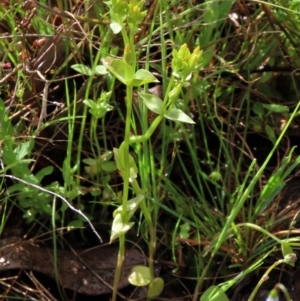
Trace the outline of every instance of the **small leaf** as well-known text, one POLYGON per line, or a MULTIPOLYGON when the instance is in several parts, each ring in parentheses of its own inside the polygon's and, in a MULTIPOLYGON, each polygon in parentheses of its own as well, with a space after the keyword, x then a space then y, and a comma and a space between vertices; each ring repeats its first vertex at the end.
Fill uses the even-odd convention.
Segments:
POLYGON ((287 242, 283 242, 281 245, 283 256, 284 257, 289 254, 292 254, 293 252, 293 251, 289 243, 287 242))
POLYGON ((105 66, 103 65, 97 65, 95 68, 95 74, 100 75, 104 75, 108 74, 108 72, 105 66))
POLYGON ((99 196, 103 193, 102 192, 100 189, 97 191, 91 191, 90 194, 94 197, 99 196))
POLYGON ((184 224, 180 226, 180 230, 179 235, 180 238, 188 239, 190 236, 189 232, 190 230, 190 224, 186 222, 184 224))
POLYGON ((28 141, 23 143, 17 147, 16 148, 14 151, 15 154, 16 152, 16 159, 19 161, 23 159, 25 157, 32 152, 34 145, 34 141, 35 140, 31 139, 28 141))
POLYGON ((272 128, 268 125, 266 125, 265 128, 266 131, 269 139, 270 139, 273 144, 275 144, 277 139, 276 138, 275 132, 274 132, 273 128, 272 128))
POLYGON ((7 188, 7 192, 12 193, 13 193, 17 191, 25 191, 29 189, 25 184, 21 183, 17 183, 17 184, 12 185, 7 188))
POLYGON ((273 113, 288 113, 289 111, 289 110, 288 106, 281 105, 275 104, 262 104, 262 106, 270 112, 273 113))
POLYGON ((163 101, 157 96, 153 94, 141 92, 138 93, 138 94, 142 99, 145 104, 149 110, 159 115, 160 114, 161 114, 163 106, 163 101))
POLYGON ((147 298, 152 299, 158 297, 161 293, 164 287, 164 280, 161 278, 156 278, 150 283, 147 294, 147 298))
POLYGON ((84 167, 85 172, 91 177, 95 176, 100 172, 100 168, 96 163, 95 165, 85 166, 84 167))
POLYGON ((52 207, 49 203, 45 203, 46 199, 42 198, 41 199, 41 195, 40 197, 39 195, 40 199, 38 199, 38 206, 36 207, 40 208, 38 209, 45 213, 51 215, 52 213, 52 207))
POLYGON ((144 85, 150 83, 157 83, 159 82, 153 74, 147 70, 143 69, 139 69, 135 74, 132 83, 133 86, 139 86, 144 85))
POLYGON ((69 224, 68 222, 67 229, 69 231, 75 228, 75 229, 78 228, 82 227, 83 225, 83 221, 79 220, 74 220, 73 222, 72 220, 69 224))
POLYGON ((92 70, 92 69, 87 66, 83 64, 75 64, 70 67, 72 68, 79 73, 85 75, 89 76, 93 75, 92 70))
POLYGON ((114 34, 118 34, 122 29, 122 27, 119 23, 115 22, 111 22, 110 27, 112 30, 114 34))
POLYGON ((163 279, 159 277, 160 278, 156 278, 150 283, 147 294, 147 298, 152 299, 158 297, 161 293, 164 287, 164 281, 163 279))
POLYGON ((89 107, 90 108, 94 108, 96 104, 95 103, 93 100, 89 99, 85 99, 84 101, 83 99, 83 103, 89 107))
MULTIPOLYGON (((143 194, 138 194, 136 197, 129 200, 128 199, 126 211, 128 212, 128 214, 127 216, 129 220, 131 217, 139 207, 140 204, 144 199, 145 198, 143 194)), ((123 207, 121 204, 113 213, 113 217, 114 217, 118 214, 121 214, 123 207)))
POLYGON ((83 162, 84 163, 91 166, 94 165, 98 164, 96 163, 98 162, 94 159, 90 158, 86 158, 82 160, 83 162))
POLYGON ((130 222, 126 223, 123 222, 121 214, 117 214, 114 218, 113 220, 112 229, 110 240, 110 243, 116 239, 120 236, 126 233, 134 224, 134 222, 130 222))
POLYGON ((216 286, 211 286, 204 292, 200 299, 200 301, 229 301, 229 300, 224 291, 220 288, 216 286))
POLYGON ((260 118, 262 118, 264 113, 264 109, 262 103, 260 102, 256 102, 253 106, 253 112, 260 118))
POLYGON ((195 124, 195 122, 187 115, 181 110, 176 108, 172 108, 170 111, 164 114, 165 117, 171 120, 181 122, 192 124, 195 124))
POLYGON ((110 58, 105 58, 107 59, 102 59, 102 62, 105 67, 120 81, 124 84, 127 85, 131 83, 132 81, 133 76, 132 71, 132 67, 124 62, 123 60, 110 58))
POLYGON ((263 72, 259 79, 256 83, 257 84, 263 84, 269 81, 274 75, 274 73, 272 72, 263 72))
POLYGON ((101 169, 106 172, 110 173, 117 170, 117 167, 115 162, 111 161, 109 162, 105 162, 101 164, 101 169))
POLYGON ((41 181, 45 176, 50 175, 53 171, 54 170, 53 166, 50 166, 46 167, 39 171, 37 173, 35 176, 39 184, 40 182, 41 184, 41 181))
POLYGON ((144 286, 148 285, 151 281, 151 277, 150 270, 148 267, 142 266, 134 266, 131 273, 128 277, 128 281, 133 285, 140 287, 140 286, 144 286))
POLYGON ((182 84, 180 83, 176 85, 169 93, 169 101, 173 103, 178 99, 179 95, 182 90, 182 84))

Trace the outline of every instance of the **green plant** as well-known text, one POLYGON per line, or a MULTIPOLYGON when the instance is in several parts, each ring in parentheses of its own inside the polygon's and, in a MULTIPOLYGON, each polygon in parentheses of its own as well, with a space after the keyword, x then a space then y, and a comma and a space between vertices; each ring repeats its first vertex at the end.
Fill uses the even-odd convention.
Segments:
POLYGON ((186 45, 181 46, 179 50, 173 50, 172 69, 172 76, 169 82, 164 99, 163 101, 157 96, 143 92, 138 93, 147 108, 158 115, 150 125, 147 131, 141 135, 130 137, 132 108, 132 102, 133 88, 142 86, 151 83, 158 82, 154 75, 146 69, 137 69, 137 65, 134 41, 134 35, 138 29, 138 25, 145 16, 145 12, 141 11, 143 5, 143 1, 138 2, 134 1, 112 1, 108 3, 110 9, 111 23, 110 27, 115 34, 121 32, 125 46, 123 59, 107 58, 102 60, 104 66, 118 79, 126 86, 126 117, 125 138, 119 149, 114 149, 114 154, 117 165, 124 181, 123 185, 122 204, 114 213, 114 218, 112 226, 111 241, 119 238, 120 243, 119 254, 119 260, 116 271, 113 298, 114 301, 116 297, 116 290, 120 275, 122 263, 124 256, 124 235, 134 224, 130 220, 135 211, 140 207, 150 230, 149 257, 149 273, 147 269, 140 269, 143 273, 139 272, 139 277, 130 277, 132 283, 136 285, 140 285, 139 280, 142 277, 143 286, 149 284, 148 298, 152 298, 156 295, 153 291, 161 292, 162 287, 158 288, 158 283, 163 286, 163 280, 154 279, 153 266, 153 258, 156 242, 154 225, 151 219, 151 216, 147 206, 144 194, 137 181, 138 169, 133 158, 129 152, 129 145, 133 144, 142 143, 150 139, 156 129, 164 117, 174 121, 194 123, 182 110, 175 108, 175 103, 183 87, 188 86, 188 82, 199 65, 201 54, 198 47, 191 54, 186 45), (136 196, 128 201, 130 183, 136 196), (125 29, 128 24, 129 32, 125 29))
MULTIPOLYGON (((1 177, 9 177, 18 183, 7 188, 6 200, 15 196, 28 215, 38 217, 39 213, 51 214, 53 230, 61 219, 61 225, 65 225, 66 200, 80 212, 84 211, 89 221, 107 221, 106 206, 111 205, 116 207, 110 240, 120 238, 120 255, 125 234, 141 210, 137 230, 149 247, 150 267, 136 267, 129 280, 136 285, 150 284, 147 297, 152 298, 159 294, 163 286, 162 278, 153 278, 152 263, 157 242, 173 241, 169 250, 176 265, 179 250, 188 258, 189 248, 198 253, 195 257, 195 278, 199 280, 194 293, 194 299, 208 300, 213 293, 220 300, 228 300, 227 293, 242 278, 268 264, 277 256, 274 247, 284 243, 299 247, 294 239, 281 236, 293 234, 293 229, 286 229, 280 234, 277 229, 282 221, 289 222, 293 212, 276 220, 277 212, 273 211, 286 180, 299 160, 287 133, 279 145, 279 136, 294 110, 299 98, 299 83, 297 73, 299 63, 298 42, 299 1, 242 2, 226 1, 172 1, 153 1, 146 14, 145 3, 135 1, 85 2, 83 11, 71 10, 71 2, 57 1, 57 9, 38 2, 34 15, 24 8, 22 2, 5 1, 0 10, 1 30, 8 28, 7 38, 3 35, 0 52, 2 65, 17 67, 13 72, 1 69, 1 96, 4 100, 18 98, 19 103, 11 102, 5 114, 1 139, 3 150, 3 165, 1 177), (18 126, 8 129, 6 120, 21 113, 22 108, 28 104, 27 89, 39 93, 33 80, 36 70, 28 70, 39 51, 31 46, 34 36, 46 38, 57 31, 53 13, 65 28, 65 33, 52 36, 55 41, 66 34, 72 40, 62 47, 54 43, 54 47, 71 55, 59 66, 55 66, 44 75, 50 85, 60 85, 59 79, 63 77, 65 89, 67 116, 57 120, 55 114, 47 116, 47 121, 34 133, 31 124, 25 135, 18 126), (43 168, 34 174, 30 169, 34 156, 34 136, 46 127, 60 122, 68 123, 63 128, 67 144, 65 161, 55 169, 64 177, 61 186, 54 182, 44 186, 45 175, 50 179, 52 167, 43 168), (108 139, 111 129, 106 113, 113 109, 109 116, 115 117, 117 111, 126 124, 124 142, 115 150, 108 139), (85 81, 83 98, 79 81, 68 78, 70 57, 77 60, 73 67, 85 81), (110 185, 118 175, 117 168, 124 179, 123 192, 114 190, 110 185), (164 96, 153 95, 147 87, 158 84, 159 79, 164 96), (126 85, 126 116, 118 97, 126 85), (190 58, 200 56, 200 64, 189 71, 190 58), (224 258, 225 263, 216 276, 214 262, 224 258), (251 135, 264 138, 263 142, 250 143, 251 135), (29 17, 31 27, 21 27, 20 22, 29 17), (65 200, 59 208, 56 202, 59 195, 65 200), (185 44, 196 49, 191 55, 188 50, 185 44), (118 37, 119 32, 124 42, 124 50, 118 37), (235 274, 225 281, 219 277, 235 274), (97 213, 99 202, 104 215, 97 213), (150 113, 154 112, 155 119, 149 120, 150 113), (121 87, 115 83, 115 78, 122 82, 121 87), (11 92, 12 85, 9 80, 15 84, 15 91, 11 92), (202 53, 198 53, 197 45, 201 45, 202 53), (168 222, 159 217, 168 215, 168 222), (215 277, 213 285, 208 279, 215 277), (191 116, 197 125, 192 125, 191 116), (275 158, 276 167, 272 165, 275 158)), ((82 226, 85 218, 77 215, 67 226, 82 226)), ((295 130, 297 137, 298 121, 290 123, 289 131, 295 130)), ((112 129, 123 134, 123 127, 116 123, 112 129)), ((43 137, 47 141, 57 143, 50 137, 43 137)), ((55 91, 51 97, 60 99, 55 91)))
MULTIPOLYGON (((2 173, 5 173, 10 170, 13 176, 23 179, 30 183, 37 185, 40 185, 44 177, 52 173, 53 167, 49 166, 41 170, 34 176, 30 170, 29 165, 34 160, 30 158, 34 145, 34 139, 30 137, 23 139, 18 138, 18 133, 16 133, 6 113, 4 102, 0 99, 0 118, 2 121, 0 133, 0 139, 2 143, 2 158, 4 166, 2 173)), ((11 196, 17 193, 18 195, 18 202, 21 208, 25 210, 24 217, 29 222, 33 221, 38 213, 44 213, 51 214, 51 196, 44 192, 38 191, 32 187, 27 186, 23 183, 18 183, 8 187, 7 191, 11 196)))
POLYGON ((250 119, 249 125, 254 127, 255 131, 259 132, 264 130, 270 140, 274 143, 276 142, 276 135, 274 131, 280 132, 282 124, 276 124, 276 123, 276 119, 278 123, 278 116, 274 118, 275 121, 272 121, 272 114, 282 114, 281 120, 288 119, 289 112, 289 108, 287 106, 275 104, 265 104, 260 102, 256 102, 253 106, 253 111, 256 116, 251 121, 250 119))

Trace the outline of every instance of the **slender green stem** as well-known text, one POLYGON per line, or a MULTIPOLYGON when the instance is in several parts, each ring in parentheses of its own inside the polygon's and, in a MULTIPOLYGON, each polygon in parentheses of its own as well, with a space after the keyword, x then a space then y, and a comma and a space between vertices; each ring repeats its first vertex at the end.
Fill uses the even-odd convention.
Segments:
MULTIPOLYGON (((123 142, 123 151, 122 153, 124 156, 123 160, 124 164, 124 169, 125 170, 121 171, 123 180, 123 187, 122 206, 122 210, 121 214, 123 223, 124 224, 128 222, 127 211, 127 207, 129 188, 130 165, 129 164, 129 141, 131 120, 132 108, 132 101, 133 85, 128 85, 126 89, 126 93, 127 97, 126 107, 127 111, 126 110, 125 131, 125 138, 123 142)), ((125 254, 125 234, 119 235, 119 245, 118 262, 117 267, 115 272, 114 285, 113 295, 112 300, 114 301, 116 300, 116 296, 118 285, 121 275, 121 271, 124 258, 125 254)))
POLYGON ((131 123, 132 105, 133 85, 128 85, 126 88, 126 107, 127 113, 126 111, 125 132, 125 138, 123 143, 124 145, 124 171, 122 171, 123 179, 124 183, 123 188, 123 207, 122 216, 124 222, 126 219, 127 209, 127 205, 129 186, 130 167, 129 162, 129 151, 130 131, 131 123))
POLYGON ((146 133, 142 135, 134 136, 130 137, 129 142, 130 144, 137 143, 141 143, 147 141, 152 135, 157 128, 164 117, 162 116, 164 115, 160 115, 156 117, 149 127, 146 133))
MULTIPOLYGON (((140 206, 145 219, 148 225, 150 234, 149 253, 149 265, 151 280, 154 280, 154 256, 156 245, 156 236, 155 229, 153 224, 152 219, 146 204, 146 200, 145 199, 141 202, 140 206)), ((132 186, 136 195, 140 194, 142 192, 136 180, 132 182, 132 186)))
MULTIPOLYGON (((124 162, 123 170, 121 170, 123 181, 122 211, 121 215, 122 217, 123 224, 128 223, 127 211, 127 207, 129 188, 130 165, 129 160, 129 145, 131 122, 132 109, 133 85, 126 85, 126 111, 125 128, 125 132, 123 144, 123 151, 122 153, 124 157, 122 161, 124 162)), ((122 266, 125 254, 125 234, 119 235, 119 245, 118 262, 117 267, 115 272, 114 287, 112 299, 114 301, 116 300, 116 296, 118 285, 121 275, 122 266)), ((133 74, 136 67, 135 53, 133 46, 130 50, 133 58, 130 70, 125 70, 126 74, 133 74)), ((133 45, 133 36, 130 36, 130 42, 125 29, 123 28, 122 32, 123 38, 125 45, 133 45)))
POLYGON ((115 275, 113 289, 112 301, 116 301, 117 297, 118 287, 119 281, 121 277, 122 267, 125 255, 125 235, 120 235, 119 240, 119 246, 118 259, 117 266, 115 271, 115 275))

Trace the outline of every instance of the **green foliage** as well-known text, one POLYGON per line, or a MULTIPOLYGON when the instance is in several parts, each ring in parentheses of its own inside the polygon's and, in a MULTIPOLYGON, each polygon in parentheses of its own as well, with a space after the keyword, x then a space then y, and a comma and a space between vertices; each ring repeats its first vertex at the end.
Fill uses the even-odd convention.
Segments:
MULTIPOLYGON (((153 261, 157 238, 156 225, 160 225, 165 238, 172 230, 172 253, 174 261, 185 242, 196 244, 199 251, 194 262, 197 283, 192 301, 201 300, 228 300, 225 293, 250 273, 257 273, 261 267, 274 262, 275 247, 281 246, 283 258, 280 263, 293 264, 293 249, 300 246, 292 237, 293 229, 273 232, 283 222, 290 222, 291 212, 278 220, 274 209, 286 182, 300 161, 293 147, 280 142, 288 127, 294 131, 299 124, 293 120, 298 113, 299 79, 291 73, 286 83, 282 83, 283 72, 252 72, 264 66, 285 68, 287 64, 298 69, 299 59, 297 44, 299 36, 299 1, 237 4, 233 1, 204 1, 191 5, 174 1, 158 1, 154 10, 146 8, 144 1, 111 0, 104 3, 95 3, 92 8, 98 21, 104 16, 110 16, 110 22, 98 27, 102 43, 95 43, 94 30, 87 29, 92 24, 101 24, 75 15, 75 19, 80 21, 80 29, 85 35, 85 50, 84 61, 80 55, 80 43, 69 52, 78 62, 71 67, 87 79, 83 101, 83 110, 78 114, 79 99, 69 99, 73 89, 66 77, 66 108, 69 114, 59 122, 67 122, 66 138, 68 142, 64 164, 56 169, 63 176, 63 183, 43 184, 46 176, 52 175, 53 167, 49 166, 34 174, 31 170, 35 142, 31 129, 24 135, 10 120, 11 115, 27 104, 23 99, 35 70, 25 71, 31 64, 19 56, 19 42, 22 35, 21 46, 29 51, 29 60, 34 59, 38 50, 33 50, 26 32, 20 25, 20 20, 27 17, 20 2, 0 7, 0 16, 8 25, 10 38, 0 40, 2 62, 10 61, 15 67, 20 63, 25 66, 12 75, 17 77, 15 94, 6 98, 19 98, 9 113, 0 102, 0 138, 3 164, 2 175, 9 174, 37 186, 31 186, 19 181, 7 188, 8 199, 16 195, 28 221, 32 221, 38 214, 47 214, 63 224, 67 203, 55 208, 55 199, 48 191, 55 192, 69 201, 80 211, 92 210, 87 215, 90 220, 102 220, 103 215, 107 219, 106 204, 117 207, 113 214, 110 241, 120 239, 120 259, 125 253, 125 234, 136 225, 149 248, 149 267, 141 267, 131 281, 135 285, 148 285, 147 299, 158 297, 164 286, 163 279, 154 277, 153 261), (108 118, 117 111, 121 114, 115 119, 125 121, 125 129, 116 129, 124 134, 123 142, 112 150, 107 135, 111 130, 108 118), (248 142, 249 134, 267 138, 274 147, 267 155, 258 147, 258 153, 248 142), (113 94, 116 79, 127 88, 124 106, 119 93, 113 94), (214 262, 216 255, 230 258, 216 276, 214 262), (110 187, 113 176, 122 176, 123 191, 110 187), (100 202, 104 206, 100 217, 92 214, 94 205, 100 202), (162 85, 162 95, 150 93, 152 86, 158 83, 162 85), (239 274, 223 281, 221 277, 228 274, 233 275, 233 270, 239 274), (217 277, 217 285, 209 286, 212 275, 217 277), (270 166, 271 156, 276 157, 276 168, 270 166), (165 214, 169 217, 167 222, 158 218, 165 214), (75 130, 75 123, 80 124, 79 136, 75 130), (84 204, 80 196, 88 193, 84 204), (139 224, 134 218, 140 212, 139 224), (115 38, 112 34, 120 34, 121 39, 115 38), (99 82, 94 85, 96 75, 99 82), (15 14, 19 19, 10 17, 15 14)), ((53 25, 45 21, 49 15, 45 9, 38 9, 32 20, 30 31, 37 29, 36 35, 54 33, 53 25)), ((85 218, 79 216, 68 224, 69 228, 83 226, 85 218)), ((277 300, 279 285, 269 295, 270 300, 277 300)), ((115 278, 114 295, 121 272, 119 264, 115 278)), ((49 70, 48 77, 57 80, 56 70, 49 70)), ((2 78, 8 73, 0 68, 0 72, 2 78)), ((68 36, 73 37, 73 32, 66 29, 68 36)), ((10 85, 4 88, 0 91, 12 89, 10 85)), ((47 125, 57 121, 48 119, 47 125)), ((190 248, 185 246, 184 253, 190 248)))
POLYGON ((159 278, 155 278, 149 285, 149 288, 147 294, 147 298, 151 299, 155 298, 159 296, 163 290, 164 286, 164 280, 162 278, 158 277, 159 278))
POLYGON ((178 51, 175 48, 172 53, 173 58, 172 61, 172 70, 173 74, 176 78, 181 80, 183 82, 188 82, 191 78, 192 73, 200 68, 202 59, 202 51, 200 51, 200 47, 199 46, 195 48, 192 54, 190 52, 186 44, 183 44, 178 51))
POLYGON ((133 73, 134 69, 131 67, 130 63, 126 62, 126 60, 130 60, 131 53, 127 46, 126 51, 127 51, 126 56, 124 60, 108 58, 102 60, 104 66, 121 82, 126 85, 131 85, 135 87, 138 87, 145 84, 159 82, 154 75, 153 75, 147 70, 143 69, 139 69, 137 72, 133 73))
POLYGON ((85 166, 85 170, 88 175, 90 176, 94 176, 100 173, 100 172, 104 172, 108 174, 110 174, 116 170, 116 163, 110 160, 112 157, 112 153, 111 151, 107 151, 101 155, 100 158, 96 159, 89 158, 85 159, 83 159, 83 162, 88 166, 85 166))
POLYGON ((95 71, 93 73, 93 70, 89 67, 85 65, 81 64, 75 64, 71 66, 74 70, 81 74, 88 76, 100 75, 104 75, 108 74, 107 70, 106 69, 103 65, 98 65, 95 67, 95 71))
MULTIPOLYGON (((51 174, 53 169, 52 165, 40 170, 35 176, 30 172, 29 164, 34 161, 30 157, 32 153, 34 145, 34 140, 29 137, 27 141, 22 141, 17 138, 18 133, 15 133, 8 116, 6 113, 4 102, 0 99, 0 120, 2 120, 2 125, 0 129, 0 139, 3 143, 2 154, 3 163, 5 167, 1 172, 6 172, 11 171, 12 175, 35 185, 40 185, 44 177, 51 174)), ((24 209, 24 217, 29 222, 35 220, 37 214, 44 213, 51 215, 52 205, 52 199, 50 195, 33 187, 20 182, 12 185, 6 190, 11 195, 18 194, 18 203, 21 208, 24 209)))
MULTIPOLYGON (((110 9, 111 22, 110 26, 115 34, 122 32, 123 40, 125 46, 123 59, 107 58, 102 60, 104 66, 120 81, 126 86, 127 98, 126 106, 127 110, 126 117, 126 124, 124 141, 118 150, 114 150, 115 161, 124 181, 122 206, 119 211, 115 212, 112 228, 111 239, 120 238, 120 244, 119 259, 124 255, 124 235, 134 225, 129 220, 139 204, 150 229, 150 239, 152 242, 149 247, 150 265, 148 279, 145 283, 148 284, 154 280, 153 269, 153 257, 155 242, 155 230, 143 195, 136 179, 139 171, 137 166, 129 152, 129 144, 140 143, 138 142, 146 143, 151 137, 155 129, 157 128, 164 117, 172 120, 181 122, 194 123, 192 119, 185 114, 182 110, 175 108, 175 104, 183 86, 187 86, 192 74, 197 68, 201 59, 199 47, 191 54, 186 45, 184 45, 177 51, 173 51, 173 56, 172 65, 174 74, 169 83, 167 94, 163 101, 158 97, 153 97, 146 93, 138 95, 145 101, 145 105, 159 115, 150 126, 149 130, 137 137, 133 137, 129 138, 131 119, 132 103, 132 95, 133 87, 137 87, 158 81, 152 73, 145 69, 137 69, 136 54, 135 55, 133 34, 137 31, 139 22, 144 18, 146 12, 141 12, 143 2, 115 0, 107 3, 110 9), (130 183, 138 198, 138 203, 135 198, 128 201, 128 192, 130 183), (134 210, 128 211, 128 204, 134 203, 134 210), (125 29, 125 24, 129 25, 129 34, 125 29)), ((156 295, 161 288, 157 289, 157 285, 153 285, 148 293, 149 296, 156 295)), ((120 274, 120 269, 116 270, 114 289, 116 289, 120 274)), ((114 291, 113 300, 115 300, 116 296, 114 291)))
POLYGON ((288 156, 284 157, 280 166, 269 179, 262 191, 259 198, 258 204, 253 212, 257 215, 260 215, 267 208, 282 189, 284 185, 284 181, 297 166, 300 162, 300 157, 297 157, 295 161, 293 158, 293 153, 296 148, 292 148, 290 153, 288 156))
POLYGON ((257 131, 261 131, 265 130, 266 133, 270 140, 274 143, 276 142, 276 131, 279 132, 282 130, 278 127, 281 125, 275 123, 275 127, 273 121, 274 115, 276 115, 281 114, 282 118, 286 119, 289 115, 289 109, 287 106, 278 104, 265 104, 260 102, 256 102, 253 106, 253 112, 254 112, 256 116, 252 121, 251 119, 250 125, 257 131), (265 124, 264 126, 262 125, 265 124))
POLYGON ((222 301, 229 301, 229 300, 225 293, 219 287, 215 286, 211 286, 208 290, 206 290, 202 296, 201 295, 200 301, 211 301, 215 300, 222 301), (217 294, 217 299, 216 297, 217 294))
MULTIPOLYGON (((18 195, 18 202, 21 208, 23 208, 25 212, 23 216, 29 222, 33 222, 36 218, 37 214, 45 213, 51 216, 52 214, 52 196, 45 192, 37 190, 36 188, 27 185, 23 183, 18 183, 9 187, 7 190, 11 195, 16 194, 18 195)), ((53 170, 53 166, 49 166, 39 171, 35 176, 32 174, 28 177, 25 173, 24 177, 19 177, 30 183, 37 185, 41 185, 41 182, 44 176, 51 174, 53 170)), ((61 217, 57 214, 56 217, 58 219, 61 217)))
POLYGON ((145 286, 149 284, 150 284, 152 278, 151 277, 150 270, 148 267, 142 266, 136 266, 134 267, 133 267, 132 271, 128 278, 129 282, 133 285, 138 286, 145 286))
POLYGON ((115 35, 116 34, 120 33, 124 26, 128 24, 131 31, 134 33, 136 32, 140 23, 144 18, 146 14, 146 11, 141 11, 144 5, 144 1, 132 1, 128 2, 123 0, 113 0, 111 1, 106 1, 106 3, 110 9, 109 13, 110 13, 111 20, 110 27, 115 35))

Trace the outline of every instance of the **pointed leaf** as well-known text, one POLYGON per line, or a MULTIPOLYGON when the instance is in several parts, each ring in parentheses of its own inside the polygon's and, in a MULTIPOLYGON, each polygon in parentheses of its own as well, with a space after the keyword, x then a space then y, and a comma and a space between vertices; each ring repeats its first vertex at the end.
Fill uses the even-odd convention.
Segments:
POLYGON ((114 219, 113 222, 112 226, 112 230, 110 239, 110 243, 121 235, 125 234, 134 224, 134 222, 130 222, 126 223, 123 222, 121 214, 117 214, 114 219))
POLYGON ((95 68, 95 74, 100 75, 104 75, 108 74, 108 72, 105 66, 101 65, 97 65, 95 68))
POLYGON ((138 93, 149 110, 159 115, 160 114, 161 114, 163 106, 163 101, 157 96, 153 94, 141 92, 138 93))
POLYGON ((95 103, 93 100, 89 99, 85 99, 84 101, 83 99, 83 103, 89 107, 90 108, 94 108, 96 104, 95 103))
POLYGON ((91 166, 94 165, 98 164, 97 163, 97 161, 95 159, 91 158, 86 158, 82 160, 83 162, 84 163, 91 166))
POLYGON ((111 22, 110 27, 112 30, 114 34, 118 34, 122 29, 122 27, 119 23, 115 22, 111 22))
POLYGON ((105 67, 120 81, 124 84, 126 85, 131 83, 133 75, 131 74, 132 68, 132 67, 123 61, 124 60, 109 58, 105 58, 107 59, 102 59, 102 62, 105 67))
POLYGON ((164 114, 165 117, 171 120, 176 121, 192 124, 195 124, 195 122, 187 115, 181 110, 176 108, 172 108, 170 111, 164 114))
POLYGON ((287 242, 283 242, 281 245, 283 256, 284 257, 289 254, 292 254, 293 252, 293 251, 289 243, 287 242))
POLYGON ((92 69, 87 66, 83 64, 75 64, 70 67, 72 68, 79 73, 85 75, 89 76, 93 75, 92 70, 92 69))
POLYGON ((267 126, 266 124, 265 129, 269 138, 273 144, 275 144, 277 139, 273 128, 268 125, 267 126))
POLYGON ((34 141, 35 140, 31 139, 30 140, 19 145, 14 151, 15 154, 16 152, 16 159, 19 161, 23 159, 25 157, 32 152, 34 145, 34 141))
MULTIPOLYGON (((125 168, 125 165, 124 160, 125 156, 124 143, 122 143, 119 149, 115 148, 113 149, 115 161, 116 161, 117 166, 123 177, 123 172, 125 168)), ((138 169, 132 156, 129 153, 129 166, 130 172, 129 177, 129 181, 132 182, 136 179, 138 173, 138 169)))
MULTIPOLYGON (((126 211, 128 212, 128 219, 132 218, 131 217, 139 207, 140 204, 144 199, 145 198, 143 194, 138 194, 136 197, 129 200, 128 199, 126 211)), ((121 205, 113 212, 113 216, 114 218, 117 214, 121 214, 123 206, 121 205)))
POLYGON ((53 166, 48 166, 39 171, 37 173, 35 176, 36 177, 38 182, 41 183, 42 179, 46 176, 51 174, 52 173, 54 169, 53 166))
POLYGON ((270 112, 275 113, 288 113, 289 111, 289 110, 288 106, 276 104, 262 104, 262 106, 270 112))
POLYGON ((159 82, 153 74, 147 70, 143 69, 139 69, 135 74, 132 82, 133 86, 139 86, 144 85, 150 83, 155 83, 159 82))
POLYGON ((200 301, 229 301, 229 300, 224 291, 220 288, 216 286, 211 286, 204 292, 200 299, 200 301))
POLYGON ((263 118, 264 110, 263 106, 261 102, 256 102, 253 106, 253 111, 259 118, 263 118))
POLYGON ((101 164, 101 169, 106 172, 110 173, 117 170, 117 167, 115 162, 113 161, 108 161, 110 162, 105 162, 101 164))

